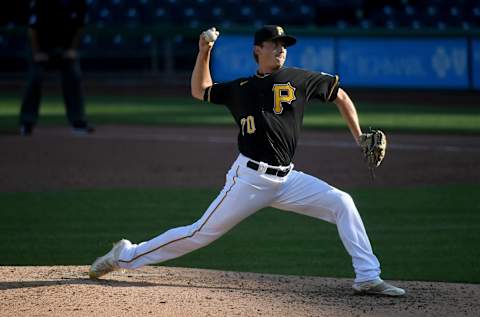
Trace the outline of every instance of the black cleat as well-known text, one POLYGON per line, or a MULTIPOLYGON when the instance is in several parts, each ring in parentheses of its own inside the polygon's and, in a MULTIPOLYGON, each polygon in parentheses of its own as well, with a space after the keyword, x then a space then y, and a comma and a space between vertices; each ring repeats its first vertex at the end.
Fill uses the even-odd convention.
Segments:
POLYGON ((95 132, 95 128, 94 127, 89 125, 87 122, 83 121, 81 122, 75 122, 72 126, 72 132, 75 134, 80 135, 84 135, 91 134, 95 132))
POLYGON ((29 123, 24 123, 20 125, 20 135, 25 136, 31 136, 33 133, 33 124, 29 123))

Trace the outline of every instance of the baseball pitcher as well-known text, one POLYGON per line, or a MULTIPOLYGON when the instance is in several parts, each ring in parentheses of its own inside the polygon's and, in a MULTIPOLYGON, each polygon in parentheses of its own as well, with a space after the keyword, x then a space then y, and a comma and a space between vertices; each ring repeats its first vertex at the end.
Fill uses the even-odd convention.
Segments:
POLYGON ((191 225, 171 229, 148 241, 136 244, 124 239, 116 243, 110 252, 96 260, 91 266, 90 277, 97 278, 117 269, 133 269, 175 258, 205 246, 222 236, 237 224, 260 209, 268 206, 309 216, 335 224, 344 246, 351 257, 356 277, 353 286, 354 293, 399 296, 406 294, 404 290, 384 282, 380 277, 380 264, 373 252, 359 213, 350 195, 313 176, 295 170, 292 162, 300 133, 305 105, 312 99, 335 103, 345 120, 355 140, 363 152, 370 168, 378 167, 385 154, 386 140, 382 131, 371 130, 367 133, 362 133, 355 107, 348 95, 339 85, 339 77, 301 69, 284 67, 288 47, 296 44, 296 39, 286 34, 280 26, 266 25, 257 31, 254 36, 253 54, 258 66, 257 72, 252 76, 222 83, 213 83, 209 70, 210 54, 219 32, 213 28, 202 33, 199 39, 199 51, 191 79, 191 93, 194 98, 215 104, 225 105, 231 113, 239 129, 238 138, 239 154, 227 174, 225 186, 200 219, 191 225))

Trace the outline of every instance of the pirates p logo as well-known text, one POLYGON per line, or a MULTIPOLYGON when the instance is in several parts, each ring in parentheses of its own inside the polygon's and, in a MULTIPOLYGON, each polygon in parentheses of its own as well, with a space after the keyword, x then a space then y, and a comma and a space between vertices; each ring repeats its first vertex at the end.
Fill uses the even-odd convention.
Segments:
POLYGON ((283 35, 285 33, 282 27, 278 26, 276 28, 278 36, 279 35, 283 35))
POLYGON ((285 102, 291 105, 292 101, 296 100, 295 93, 295 87, 293 87, 290 83, 290 82, 285 83, 287 84, 274 84, 272 89, 274 93, 274 106, 273 110, 275 114, 281 114, 283 111, 283 107, 282 102, 285 102))

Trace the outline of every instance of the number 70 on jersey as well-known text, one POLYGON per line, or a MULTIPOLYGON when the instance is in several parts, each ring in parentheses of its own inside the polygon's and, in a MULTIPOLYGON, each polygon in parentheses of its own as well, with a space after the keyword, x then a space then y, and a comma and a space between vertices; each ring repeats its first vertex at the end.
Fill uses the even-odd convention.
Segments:
POLYGON ((245 134, 245 133, 249 134, 253 134, 256 130, 255 126, 254 117, 252 116, 248 116, 244 118, 243 118, 240 120, 242 136, 246 135, 245 134))

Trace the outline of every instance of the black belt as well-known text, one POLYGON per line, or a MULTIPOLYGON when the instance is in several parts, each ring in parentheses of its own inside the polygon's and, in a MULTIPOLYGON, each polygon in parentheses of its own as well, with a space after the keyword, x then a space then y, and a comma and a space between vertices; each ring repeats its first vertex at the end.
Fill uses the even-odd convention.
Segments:
MULTIPOLYGON (((290 171, 291 170, 290 166, 288 169, 283 169, 283 170, 278 168, 268 167, 265 172, 265 174, 273 175, 277 176, 282 177, 286 176, 290 171)), ((259 164, 252 161, 248 161, 246 165, 248 167, 256 171, 258 171, 258 170, 260 166, 259 164)))

